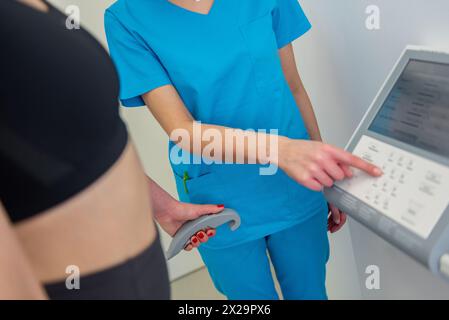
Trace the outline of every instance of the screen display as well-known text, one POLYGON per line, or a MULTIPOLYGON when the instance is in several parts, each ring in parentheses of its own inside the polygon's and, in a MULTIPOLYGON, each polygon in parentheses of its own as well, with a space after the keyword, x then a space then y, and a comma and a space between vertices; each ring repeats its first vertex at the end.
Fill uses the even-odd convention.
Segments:
POLYGON ((444 64, 411 59, 370 126, 369 130, 439 155, 449 157, 449 64, 444 64))

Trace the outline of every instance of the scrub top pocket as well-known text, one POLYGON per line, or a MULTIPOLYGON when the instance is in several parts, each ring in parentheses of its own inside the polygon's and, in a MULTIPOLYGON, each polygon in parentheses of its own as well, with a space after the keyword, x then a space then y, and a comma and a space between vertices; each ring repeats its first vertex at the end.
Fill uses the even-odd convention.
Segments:
POLYGON ((266 94, 280 91, 281 85, 281 74, 280 70, 282 70, 277 46, 276 37, 272 25, 272 16, 270 12, 264 15, 240 26, 240 29, 251 58, 254 70, 256 85, 261 93, 266 94))
POLYGON ((223 193, 219 190, 220 183, 217 180, 217 176, 213 173, 206 173, 201 175, 197 177, 189 177, 188 179, 175 173, 175 178, 179 197, 181 201, 186 202, 190 202, 198 204, 213 203, 213 199, 210 198, 210 194, 218 193, 217 196, 222 196, 223 193))

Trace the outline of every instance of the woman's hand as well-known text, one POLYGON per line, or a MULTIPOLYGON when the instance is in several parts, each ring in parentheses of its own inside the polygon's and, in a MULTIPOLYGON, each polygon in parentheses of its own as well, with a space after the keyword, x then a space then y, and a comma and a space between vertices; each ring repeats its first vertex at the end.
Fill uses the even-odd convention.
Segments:
POLYGON ((279 141, 279 154, 278 165, 282 169, 292 178, 302 185, 314 191, 320 191, 325 187, 329 187, 333 186, 334 182, 342 180, 346 178, 351 178, 353 174, 350 167, 359 169, 375 177, 381 176, 382 172, 379 168, 350 153, 338 148, 321 142, 302 140, 294 140, 282 137, 279 141))
MULTIPOLYGON (((160 225, 170 236, 174 236, 180 227, 185 223, 207 214, 214 214, 223 211, 225 205, 197 205, 179 202, 175 199, 148 176, 148 182, 154 217, 160 225)), ((207 229, 196 233, 191 239, 190 244, 186 246, 186 250, 190 251, 192 248, 197 247, 202 243, 207 242, 209 238, 214 236, 216 232, 215 229, 207 229)))
POLYGON ((328 205, 329 209, 328 226, 328 231, 332 233, 335 233, 339 231, 345 224, 348 216, 334 205, 329 203, 328 205))
MULTIPOLYGON (((224 205, 197 205, 175 201, 162 212, 155 212, 155 217, 160 225, 170 236, 174 236, 177 231, 183 224, 187 222, 208 214, 216 214, 224 210, 224 205)), ((216 231, 215 229, 208 229, 197 232, 190 240, 190 244, 186 246, 185 250, 189 251, 197 247, 202 243, 206 242, 215 235, 216 231)))

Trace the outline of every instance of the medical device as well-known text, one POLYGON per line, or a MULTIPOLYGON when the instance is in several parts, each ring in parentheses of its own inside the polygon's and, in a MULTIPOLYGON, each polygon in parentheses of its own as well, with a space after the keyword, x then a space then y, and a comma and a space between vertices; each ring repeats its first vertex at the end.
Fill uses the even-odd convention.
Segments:
POLYGON ((337 183, 331 188, 324 189, 327 199, 361 223, 426 266, 435 274, 449 280, 449 53, 409 45, 404 52, 378 94, 347 146, 348 151, 380 167, 384 173, 382 177, 374 178, 359 170, 355 170, 353 178, 337 183))

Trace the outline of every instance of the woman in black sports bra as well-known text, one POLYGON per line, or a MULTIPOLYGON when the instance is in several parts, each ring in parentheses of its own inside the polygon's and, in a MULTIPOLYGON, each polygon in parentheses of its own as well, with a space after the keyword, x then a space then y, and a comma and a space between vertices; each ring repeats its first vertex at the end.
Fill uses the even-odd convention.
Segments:
MULTIPOLYGON (((68 30, 65 26, 65 16, 45 2, 38 0, 0 1, 0 38, 2 42, 0 53, 0 198, 0 230, 9 231, 0 247, 0 261, 7 261, 0 265, 0 281, 4 280, 6 270, 15 266, 17 274, 8 278, 11 287, 0 287, 0 298, 39 297, 41 293, 32 279, 32 273, 44 284, 48 297, 58 299, 169 299, 167 271, 152 213, 164 229, 172 235, 186 221, 207 213, 219 213, 224 206, 210 205, 198 206, 178 203, 151 180, 146 177, 118 112, 118 81, 114 67, 107 53, 96 40, 83 30, 68 30), (80 272, 80 289, 68 290, 64 279, 75 270, 80 272), (6 224, 5 211, 14 224, 10 227, 6 224), (28 283, 31 289, 25 290, 28 283)), ((205 230, 192 237, 189 250, 214 235, 215 230, 205 230)))

